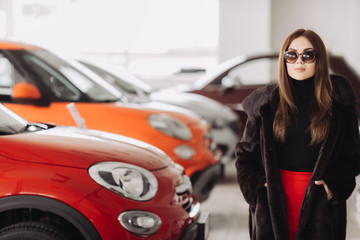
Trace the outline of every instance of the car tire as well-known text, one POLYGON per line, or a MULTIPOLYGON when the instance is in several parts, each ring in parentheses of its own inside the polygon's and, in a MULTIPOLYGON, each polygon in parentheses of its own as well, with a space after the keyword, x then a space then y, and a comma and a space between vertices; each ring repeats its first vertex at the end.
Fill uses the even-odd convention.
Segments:
POLYGON ((57 240, 72 240, 68 237, 62 231, 51 225, 45 223, 39 222, 20 222, 22 223, 17 223, 6 227, 0 230, 0 240, 57 240))

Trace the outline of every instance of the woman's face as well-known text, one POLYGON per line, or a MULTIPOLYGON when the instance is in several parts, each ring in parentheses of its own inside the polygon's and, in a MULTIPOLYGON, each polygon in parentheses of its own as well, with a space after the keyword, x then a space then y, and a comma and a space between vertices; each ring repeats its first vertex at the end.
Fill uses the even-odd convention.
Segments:
POLYGON ((308 40, 306 37, 301 36, 293 40, 289 46, 288 51, 294 51, 300 55, 298 57, 295 63, 286 63, 288 73, 291 78, 298 80, 303 80, 311 77, 314 76, 315 72, 315 65, 316 59, 314 62, 310 63, 305 63, 302 59, 301 55, 304 51, 311 50, 315 50, 313 46, 308 40))

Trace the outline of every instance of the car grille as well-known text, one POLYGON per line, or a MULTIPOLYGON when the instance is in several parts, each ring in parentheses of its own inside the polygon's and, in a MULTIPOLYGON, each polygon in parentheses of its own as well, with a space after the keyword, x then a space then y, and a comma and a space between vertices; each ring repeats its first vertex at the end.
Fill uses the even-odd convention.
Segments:
POLYGON ((183 208, 188 212, 191 210, 191 207, 193 203, 192 192, 192 185, 190 180, 188 176, 186 175, 184 175, 184 179, 183 183, 177 186, 176 189, 177 198, 177 202, 181 203, 183 208))
POLYGON ((233 122, 229 122, 228 125, 231 130, 237 135, 239 134, 239 130, 240 126, 239 125, 239 121, 231 121, 233 122))
POLYGON ((226 155, 228 153, 228 149, 229 149, 227 145, 222 144, 218 144, 218 146, 222 153, 222 155, 226 155))

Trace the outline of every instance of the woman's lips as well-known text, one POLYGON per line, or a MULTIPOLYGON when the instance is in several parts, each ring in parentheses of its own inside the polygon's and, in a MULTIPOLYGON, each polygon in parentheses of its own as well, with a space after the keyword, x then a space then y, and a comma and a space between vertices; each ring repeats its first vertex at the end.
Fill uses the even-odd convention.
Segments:
POLYGON ((298 72, 302 72, 305 71, 305 68, 300 67, 293 69, 298 72))

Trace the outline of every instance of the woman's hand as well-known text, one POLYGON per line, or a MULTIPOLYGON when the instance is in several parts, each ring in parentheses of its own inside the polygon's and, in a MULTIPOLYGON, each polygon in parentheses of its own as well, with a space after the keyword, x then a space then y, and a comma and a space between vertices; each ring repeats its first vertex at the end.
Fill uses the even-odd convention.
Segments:
POLYGON ((264 185, 267 189, 267 182, 265 182, 264 185))
POLYGON ((323 185, 324 188, 327 195, 327 199, 328 201, 332 199, 333 198, 333 194, 332 193, 325 182, 326 181, 320 180, 315 181, 315 184, 318 185, 323 185))

